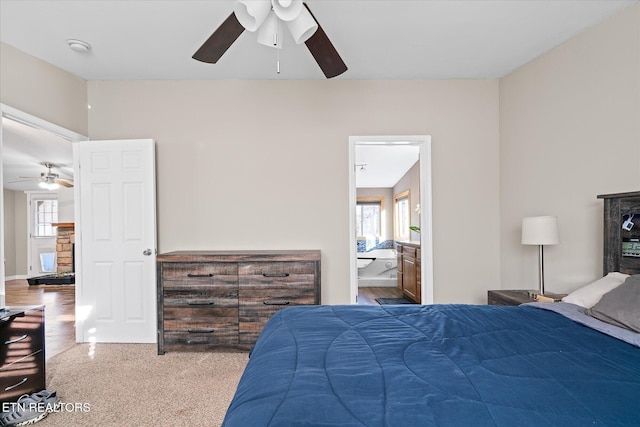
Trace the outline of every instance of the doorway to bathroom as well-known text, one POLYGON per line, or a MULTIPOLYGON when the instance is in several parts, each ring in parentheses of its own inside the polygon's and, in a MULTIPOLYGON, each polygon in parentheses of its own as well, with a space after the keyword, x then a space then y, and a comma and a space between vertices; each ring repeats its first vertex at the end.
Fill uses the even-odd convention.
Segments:
POLYGON ((349 140, 350 262, 350 296, 352 305, 357 303, 359 286, 369 289, 382 289, 399 293, 418 303, 433 304, 433 293, 431 213, 431 139, 429 135, 393 136, 352 136, 349 140), (409 249, 405 251, 403 260, 403 250, 408 245, 409 249))

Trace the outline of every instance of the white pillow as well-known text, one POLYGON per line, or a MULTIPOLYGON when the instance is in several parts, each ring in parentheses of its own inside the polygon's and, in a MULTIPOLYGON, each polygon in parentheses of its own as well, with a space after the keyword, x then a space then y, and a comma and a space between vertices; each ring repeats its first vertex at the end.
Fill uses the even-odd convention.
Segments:
POLYGON ((603 277, 570 293, 561 299, 564 302, 575 304, 586 308, 590 308, 600 301, 602 296, 623 283, 629 275, 618 272, 612 272, 603 277))

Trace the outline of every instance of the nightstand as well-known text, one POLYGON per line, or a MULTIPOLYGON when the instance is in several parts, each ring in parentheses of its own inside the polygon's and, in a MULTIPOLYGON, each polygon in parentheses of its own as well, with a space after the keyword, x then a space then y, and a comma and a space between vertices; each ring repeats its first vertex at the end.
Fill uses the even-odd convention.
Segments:
POLYGON ((530 302, 535 302, 533 295, 536 291, 530 290, 488 290, 488 304, 491 305, 514 306, 530 302))

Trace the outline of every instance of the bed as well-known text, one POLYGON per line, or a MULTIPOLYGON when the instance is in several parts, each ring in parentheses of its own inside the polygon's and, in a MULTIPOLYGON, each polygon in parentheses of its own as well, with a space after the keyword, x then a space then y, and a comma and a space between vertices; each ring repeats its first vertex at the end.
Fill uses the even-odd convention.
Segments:
POLYGON ((399 306, 312 306, 287 308, 275 314, 268 322, 250 355, 249 361, 224 420, 224 426, 583 426, 636 426, 640 424, 640 334, 586 315, 583 307, 570 303, 536 303, 516 307, 463 305, 399 306))

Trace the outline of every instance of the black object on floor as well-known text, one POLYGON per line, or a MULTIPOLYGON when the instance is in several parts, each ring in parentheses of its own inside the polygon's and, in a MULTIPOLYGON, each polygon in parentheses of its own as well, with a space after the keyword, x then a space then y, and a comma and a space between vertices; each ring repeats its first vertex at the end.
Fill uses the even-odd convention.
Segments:
POLYGON ((379 303, 377 304, 383 305, 404 304, 417 304, 405 298, 375 298, 375 301, 379 303))
POLYGON ((47 284, 54 285, 60 285, 75 284, 75 273, 70 273, 68 274, 54 274, 35 277, 29 278, 27 280, 29 285, 43 285, 47 284))

